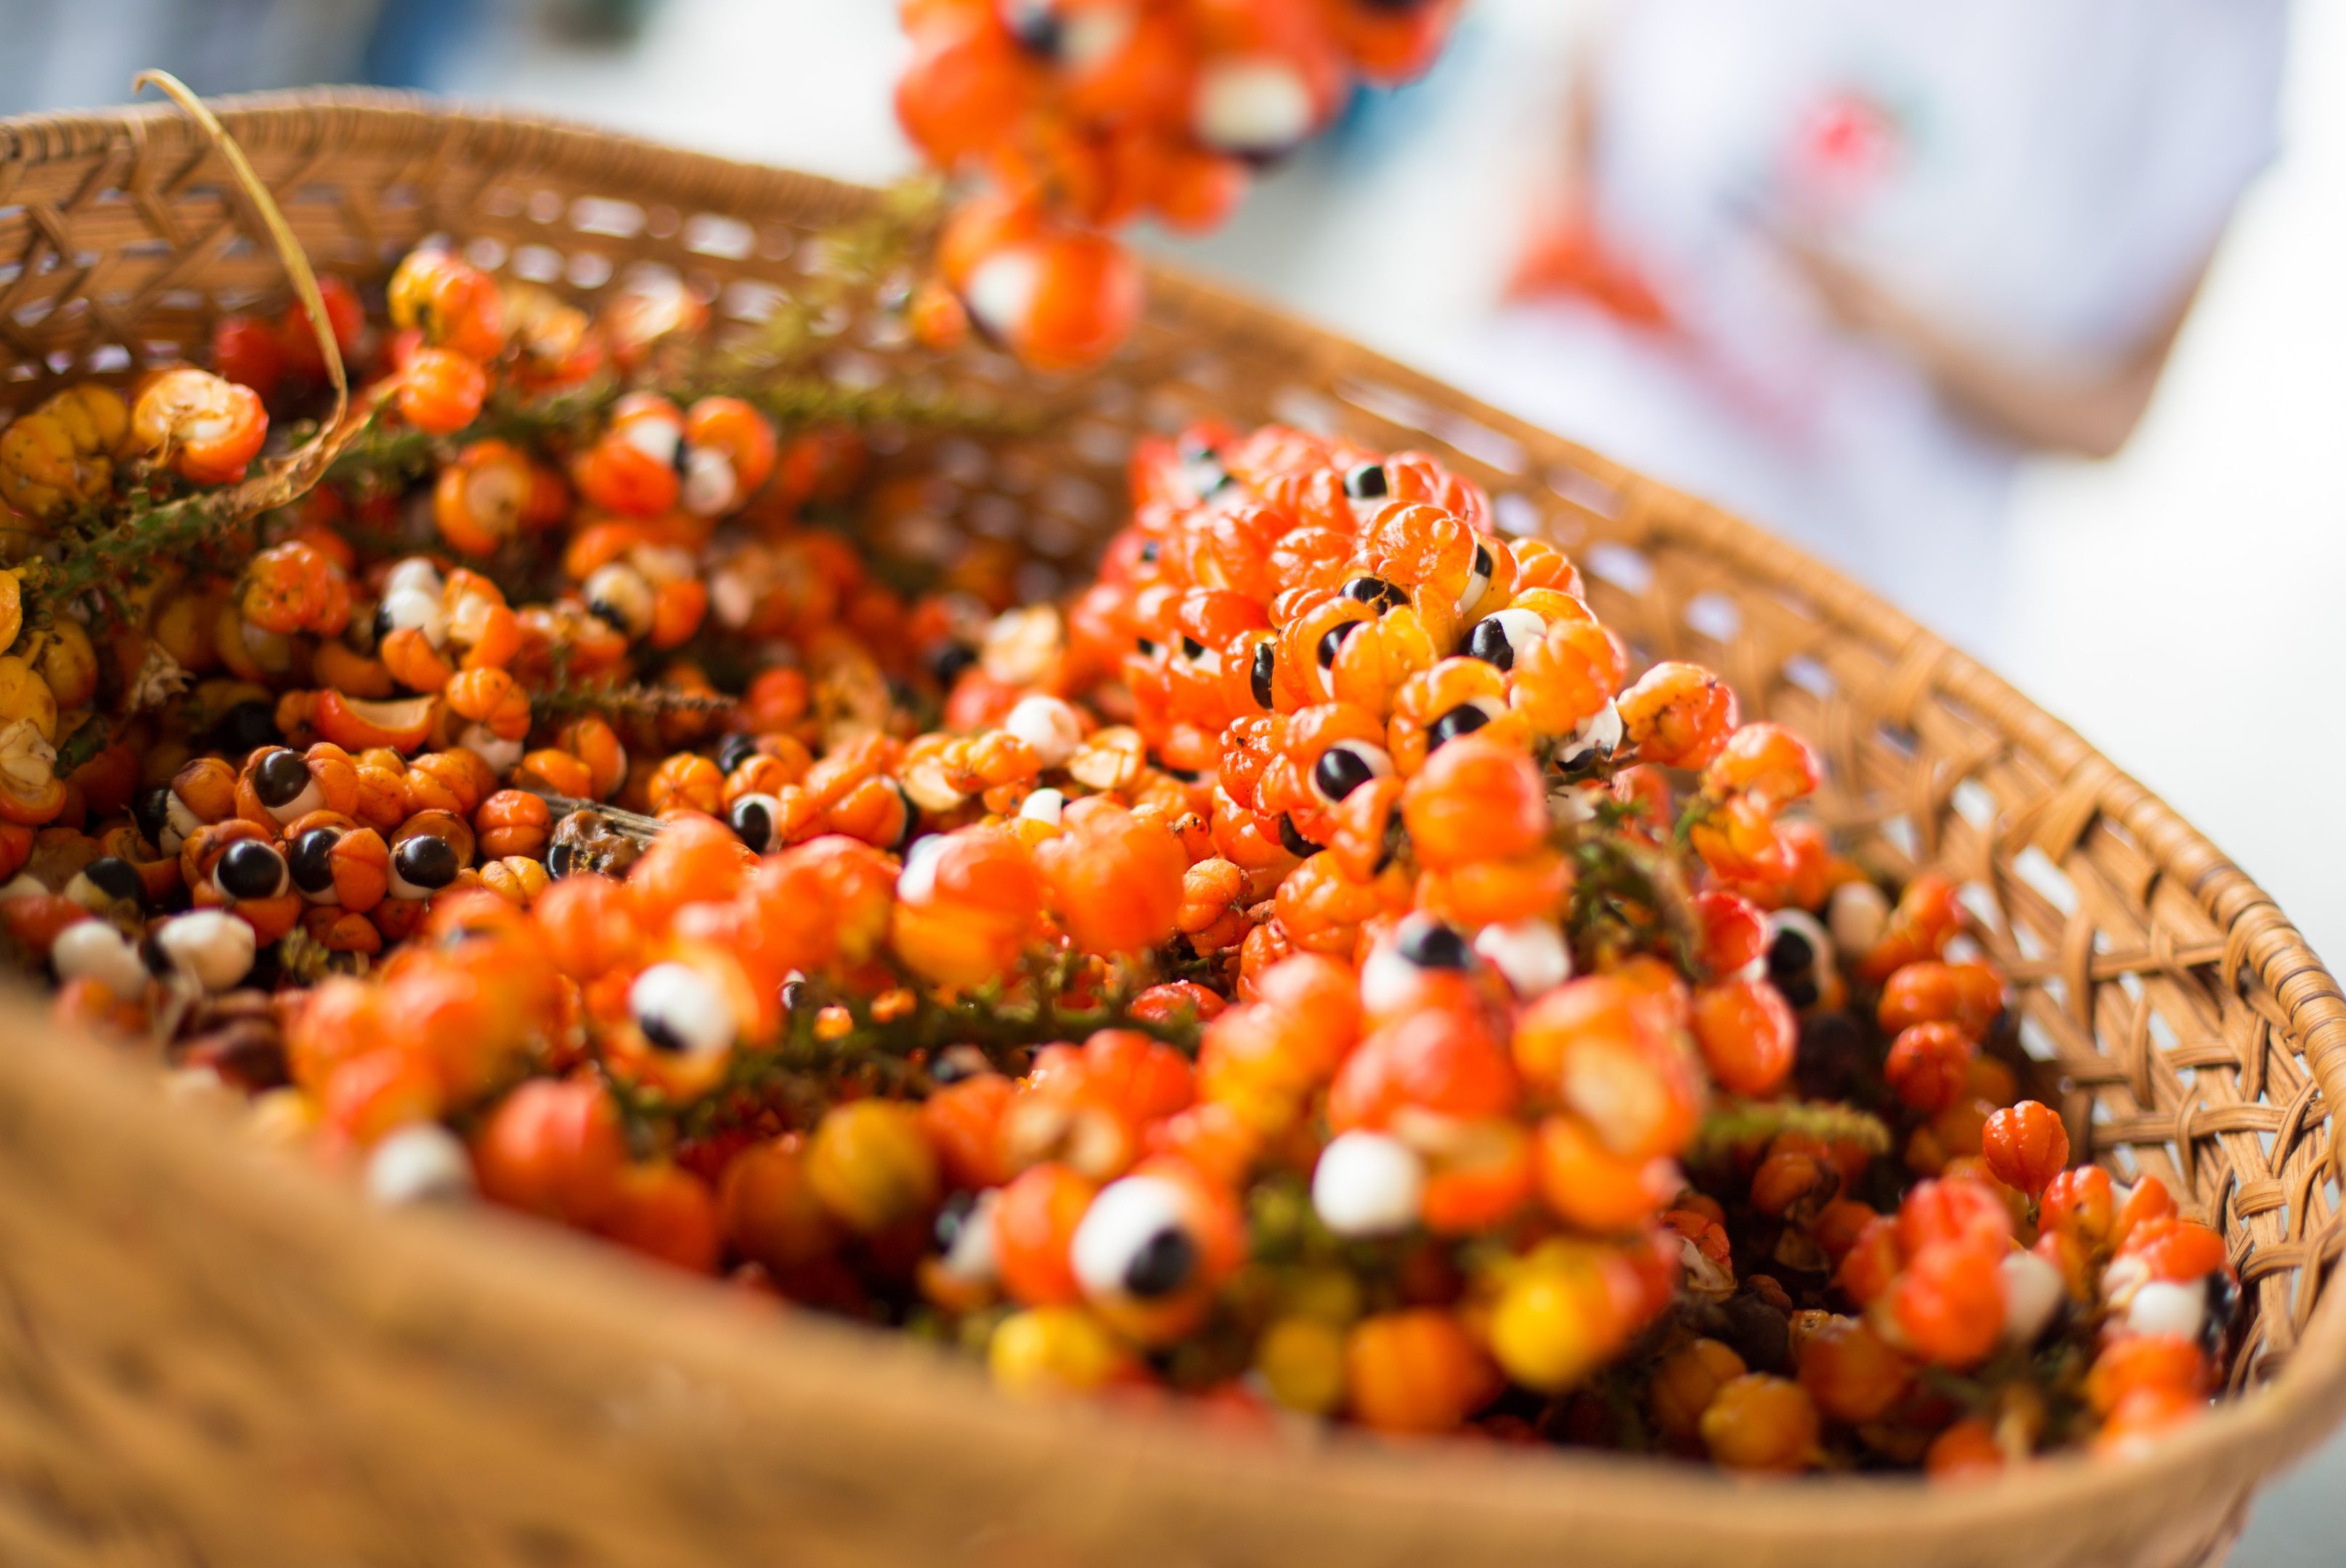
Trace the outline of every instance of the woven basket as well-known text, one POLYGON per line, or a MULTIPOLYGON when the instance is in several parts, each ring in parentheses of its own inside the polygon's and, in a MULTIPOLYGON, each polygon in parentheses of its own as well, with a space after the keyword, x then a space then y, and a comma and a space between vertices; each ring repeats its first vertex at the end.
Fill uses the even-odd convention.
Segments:
MULTIPOLYGON (((1596 607, 1647 657, 1688 657, 1721 670, 1745 704, 1814 737, 1829 761, 1828 817, 1884 866, 1937 865, 1963 881, 2020 993, 2025 1036, 2095 1155, 2122 1174, 2155 1171, 2228 1237, 2250 1310, 2230 1400, 2137 1463, 2057 1459, 1972 1489, 1870 1479, 1756 1486, 1656 1462, 1336 1437, 1312 1446, 1237 1437, 1181 1413, 1015 1406, 914 1344, 802 1313, 769 1311, 561 1234, 491 1215, 374 1214, 346 1191, 238 1143, 222 1115, 165 1101, 152 1066, 56 1033, 28 994, 0 993, 0 1563, 22 1564, 663 1566, 757 1562, 1192 1564, 1415 1563, 2182 1564, 2221 1553, 2259 1480, 2310 1446, 2346 1407, 2346 1295, 2326 1287, 2345 1240, 2330 1110, 2346 1092, 2346 1002, 2270 900, 2168 809, 1990 673, 1841 577, 1749 527, 1322 333, 1175 277, 1158 276, 1139 341, 1104 373, 1046 389, 1060 415, 1039 438, 904 443, 887 461, 933 474, 932 520, 1020 543, 1026 588, 1048 592, 1116 521, 1129 438, 1203 413, 1338 427, 1378 446, 1423 446, 1490 487, 1510 528, 1548 532, 1588 565, 1596 607)), ((791 286, 806 230, 862 207, 867 192, 593 132, 355 94, 230 102, 223 114, 321 267, 373 277, 423 235, 450 232, 495 263, 591 298, 630 263, 658 261, 706 280, 742 316, 791 286)), ((22 408, 72 376, 127 373, 199 341, 218 311, 282 293, 280 272, 219 166, 175 111, 0 121, 0 407, 22 408)), ((849 375, 895 352, 878 323, 844 323, 835 361, 849 375)), ((966 388, 1015 382, 1012 366, 977 352, 943 372, 966 388)))

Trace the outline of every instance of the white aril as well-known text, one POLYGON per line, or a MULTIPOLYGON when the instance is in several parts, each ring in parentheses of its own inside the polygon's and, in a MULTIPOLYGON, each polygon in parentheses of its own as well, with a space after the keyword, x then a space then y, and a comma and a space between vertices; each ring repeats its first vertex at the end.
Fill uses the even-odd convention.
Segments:
POLYGON ((1377 945, 1363 963, 1360 972, 1360 991, 1362 1009, 1371 1015, 1381 1015, 1403 1008, 1417 993, 1423 971, 1402 956, 1390 942, 1377 945))
POLYGON ((1474 938, 1474 952, 1500 971, 1519 997, 1528 998, 1545 993, 1570 979, 1573 972, 1571 953, 1559 928, 1548 920, 1536 918, 1484 927, 1474 938))
POLYGON ((1241 57, 1211 63, 1199 74, 1193 126, 1200 141, 1219 151, 1263 157, 1286 151, 1309 137, 1315 112, 1309 87, 1298 72, 1284 61, 1270 57, 1241 57))
POLYGON ((174 789, 167 793, 165 806, 165 821, 157 840, 158 849, 167 856, 176 856, 186 840, 205 825, 203 820, 193 811, 174 789))
POLYGON ((1197 1248, 1187 1225, 1188 1201, 1179 1186, 1161 1176, 1132 1176, 1111 1183, 1093 1199, 1073 1237, 1070 1249, 1071 1268, 1086 1295, 1096 1299, 1159 1297, 1176 1292, 1195 1275, 1197 1248))
POLYGON ((1063 766, 1083 743, 1082 719, 1072 706, 1059 697, 1033 694, 1019 700, 1005 716, 1002 727, 1033 748, 1045 770, 1063 766))
POLYGON ((1487 592, 1494 565, 1487 545, 1478 543, 1468 578, 1454 604, 1455 611, 1462 620, 1472 614, 1487 592))
POLYGON ((485 725, 473 722, 457 737, 457 744, 474 752, 497 777, 502 778, 519 763, 525 751, 523 741, 501 738, 485 725))
POLYGON ((957 1279, 971 1284, 990 1284, 998 1278, 998 1256, 994 1227, 994 1214, 999 1203, 1000 1189, 987 1189, 978 1194, 954 1230, 951 1241, 937 1259, 944 1271, 957 1279))
POLYGON ((1062 15, 1058 52, 1059 62, 1069 70, 1080 74, 1105 64, 1123 50, 1132 36, 1137 22, 1132 10, 1122 6, 1098 5, 1072 9, 1062 15))
POLYGON ((631 1016, 655 1045, 687 1055, 714 1055, 732 1045, 737 1026, 730 1005, 715 982, 690 965, 671 961, 657 963, 643 971, 631 984, 628 999, 631 1016))
POLYGON ((680 496, 684 509, 697 516, 716 517, 733 507, 739 498, 739 485, 732 462, 725 452, 712 447, 694 446, 687 451, 680 496))
POLYGON ((1827 908, 1827 924, 1834 942, 1841 951, 1859 956, 1868 952, 1880 942, 1891 916, 1891 905, 1885 894, 1871 881, 1848 881, 1834 891, 1827 908))
POLYGON ((376 1203, 394 1206, 430 1202, 462 1202, 475 1191, 473 1166, 462 1141, 437 1122, 423 1122, 403 1126, 384 1137, 369 1156, 364 1178, 367 1194, 376 1203))
POLYGON ((2186 1284, 2153 1279, 2138 1287, 2127 1308, 2125 1320, 2127 1328, 2137 1334, 2175 1336, 2196 1342, 2206 1322, 2207 1289, 2203 1279, 2186 1284))
POLYGON ((386 603, 392 595, 404 591, 413 591, 424 594, 436 605, 442 597, 444 588, 444 579, 435 565, 426 556, 410 556, 396 564, 385 576, 383 587, 386 603))
POLYGON ((673 467, 683 435, 681 423, 670 418, 635 418, 625 422, 621 434, 624 441, 664 467, 673 467))
POLYGON ((59 933, 50 950, 50 961, 60 982, 86 979, 97 982, 117 998, 129 999, 142 994, 150 977, 134 944, 112 925, 102 920, 80 920, 59 933))
POLYGON ((1014 245, 986 258, 972 272, 964 294, 969 310, 982 326, 997 340, 1015 340, 1029 315, 1040 288, 1044 259, 1035 248, 1014 245))
POLYGON ((2006 1253, 1999 1267, 2005 1310, 2004 1338, 2006 1344, 2033 1345, 2051 1323, 2066 1292, 2059 1269, 2032 1251, 2015 1250, 2006 1253))
POLYGON ((626 562, 609 562, 598 568, 585 581, 581 591, 590 610, 631 639, 642 637, 651 630, 655 614, 655 592, 642 573, 626 562))
POLYGON ((387 591, 377 610, 377 625, 383 634, 404 629, 419 629, 434 648, 444 646, 448 636, 448 618, 439 593, 414 587, 401 587, 387 591))
POLYGON ((1045 788, 1033 790, 1020 805, 1019 817, 1056 826, 1059 824, 1066 804, 1065 795, 1056 789, 1045 788))
POLYGON ((168 919, 156 931, 153 941, 173 967, 213 993, 223 992, 236 986, 251 970, 258 948, 253 928, 241 920, 220 910, 199 910, 168 919))
POLYGON ((1566 772, 1576 771, 1609 759, 1621 743, 1625 732, 1618 708, 1614 701, 1608 698, 1602 708, 1578 726, 1557 750, 1556 764, 1566 772))
POLYGON ((1333 1233, 1349 1238, 1395 1235, 1416 1225, 1422 1212, 1426 1171, 1420 1155, 1397 1139, 1380 1133, 1355 1130, 1340 1135, 1322 1150, 1314 1170, 1311 1191, 1315 1213, 1333 1233))
POLYGON ((1573 826, 1594 820, 1596 815, 1597 801, 1609 796, 1608 788, 1602 781, 1566 784, 1552 789, 1547 798, 1547 807, 1551 820, 1560 826, 1573 826))
POLYGON ((948 840, 944 835, 933 834, 916 840, 906 850, 896 889, 897 899, 902 902, 917 905, 926 903, 933 897, 940 861, 947 848, 948 840))

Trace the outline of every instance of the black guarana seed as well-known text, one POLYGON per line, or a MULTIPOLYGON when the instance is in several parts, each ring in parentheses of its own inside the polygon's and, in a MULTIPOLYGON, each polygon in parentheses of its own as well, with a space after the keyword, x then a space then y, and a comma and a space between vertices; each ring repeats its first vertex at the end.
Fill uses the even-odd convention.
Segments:
POLYGON ((108 900, 143 905, 146 888, 134 868, 121 857, 107 855, 97 858, 85 866, 80 873, 108 900))
POLYGON ((606 598, 597 597, 589 602, 587 606, 591 614, 605 622, 625 637, 633 638, 633 631, 624 613, 606 598))
POLYGON ((1771 982, 1795 1009, 1814 1005, 1821 996, 1815 976, 1816 951, 1807 936, 1793 926, 1780 928, 1770 943, 1767 958, 1768 973, 1771 982))
POLYGON ((1195 1241, 1183 1229, 1168 1228, 1156 1232, 1137 1250, 1125 1270, 1123 1283, 1126 1292, 1139 1300, 1160 1298, 1181 1290, 1194 1278, 1198 1261, 1198 1249, 1195 1241))
POLYGON ((1407 593, 1396 585, 1375 575, 1363 575, 1351 580, 1345 584, 1342 592, 1351 599, 1373 606, 1381 616, 1408 604, 1407 593))
POLYGON ((1386 470, 1380 463, 1362 463, 1350 470, 1345 475, 1344 485, 1346 494, 1352 499, 1381 499, 1390 494, 1390 484, 1386 470))
POLYGON ((947 1198, 938 1213, 933 1227, 933 1238, 939 1254, 949 1256, 967 1227, 976 1208, 976 1194, 960 1190, 947 1198))
POLYGON ((1314 766, 1312 777, 1314 786, 1324 798, 1331 801, 1341 801, 1359 788, 1370 782, 1375 776, 1373 769, 1357 751, 1341 745, 1329 748, 1314 766))
POLYGON ((683 1054, 688 1044, 667 1020, 655 1015, 638 1021, 648 1044, 657 1050, 668 1054, 683 1054))
POLYGON ((1269 639, 1257 645, 1250 670, 1250 691, 1259 706, 1267 710, 1274 707, 1274 677, 1276 666, 1275 644, 1269 639))
POLYGON ((461 868, 454 847, 444 839, 426 832, 403 841, 393 852, 393 864, 400 876, 411 885, 434 890, 447 886, 455 880, 461 868))
POLYGON ((804 1003, 808 994, 808 983, 802 979, 793 979, 784 983, 779 991, 780 1005, 785 1013, 793 1013, 804 1003))
POLYGON ((2221 1346, 2230 1332, 2239 1309, 2241 1297, 2239 1285, 2227 1272, 2219 1269, 2208 1276, 2205 1284, 2205 1308, 2200 1336, 2204 1349, 2212 1352, 2221 1346))
POLYGON ((1152 639, 1143 636, 1136 639, 1137 649, 1143 657, 1154 658, 1160 650, 1160 645, 1152 639))
POLYGON ((718 749, 715 759, 720 773, 729 775, 759 752, 756 738, 746 733, 737 732, 727 737, 718 749))
POLYGON ((1153 565, 1159 559, 1161 549, 1159 542, 1152 538, 1144 540, 1138 547, 1137 554, 1140 563, 1146 565, 1153 565))
POLYGON ((1395 948, 1401 957, 1419 968, 1465 971, 1473 965, 1473 952, 1464 934, 1447 923, 1429 920, 1410 921, 1401 933, 1395 948))
POLYGON ((1489 617, 1476 623, 1468 635, 1464 651, 1469 656, 1487 663, 1503 671, 1511 669, 1515 657, 1515 650, 1504 626, 1494 617, 1489 617))
POLYGON ((1279 832, 1281 844, 1289 852, 1300 858, 1307 858, 1319 852, 1322 847, 1303 837, 1296 828, 1290 815, 1282 812, 1279 819, 1279 832))
POLYGON ((903 825, 894 842, 889 846, 889 851, 901 856, 909 847, 917 834, 921 814, 920 809, 900 781, 892 779, 891 783, 895 789, 903 805, 904 816, 903 825))
POLYGON ((168 826, 170 792, 168 786, 158 786, 139 792, 133 801, 133 816, 141 834, 148 842, 158 846, 168 826))
POLYGON ((977 651, 960 642, 948 642, 938 648, 931 655, 929 665, 931 672, 940 686, 949 687, 954 684, 963 674, 977 663, 979 657, 977 651))
POLYGON ((335 830, 321 827, 310 830, 298 837, 291 846, 288 857, 289 870, 295 886, 306 893, 320 894, 331 889, 333 881, 332 856, 340 836, 335 830))
POLYGON ((1795 924, 1787 923, 1779 927, 1771 937, 1768 952, 1768 969, 1771 979, 1790 978, 1811 972, 1819 956, 1810 937, 1795 924))
POLYGON ((1438 718, 1428 730, 1429 750, 1437 749, 1450 740, 1481 728, 1491 721, 1489 714, 1475 703, 1470 702, 1459 705, 1438 718))
POLYGON ((311 775, 302 755, 280 747, 264 753, 254 767, 252 778, 255 793, 265 807, 276 808, 287 805, 298 798, 311 784, 311 775))
POLYGON ((761 854, 771 845, 774 829, 772 813, 764 802, 754 796, 745 796, 735 803, 729 812, 729 823, 746 845, 761 854))
POLYGON ((273 704, 256 699, 235 704, 221 716, 214 729, 214 738, 222 751, 240 756, 260 747, 281 744, 283 737, 275 721, 273 704))
POLYGON ((1203 658, 1208 651, 1204 644, 1184 633, 1181 638, 1181 648, 1184 655, 1192 661, 1203 658))
POLYGON ((1476 546, 1473 573, 1474 576, 1486 584, 1495 571, 1495 562, 1484 545, 1478 543, 1476 546))
POLYGON ((396 628, 387 606, 379 604, 371 621, 371 647, 360 651, 372 652, 396 628))
POLYGON ((273 845, 248 838, 230 846, 215 866, 215 879, 221 892, 239 900, 255 900, 275 896, 282 888, 287 873, 284 860, 273 845))
POLYGON ((1348 619, 1332 626, 1321 638, 1315 649, 1315 655, 1321 668, 1325 669, 1331 668, 1341 645, 1363 623, 1348 619))
POLYGON ((1783 1373, 1790 1368, 1789 1322, 1784 1313, 1765 1299, 1748 1292, 1729 1298, 1719 1308, 1723 1323, 1717 1337, 1734 1349, 1750 1369, 1757 1372, 1783 1373))
POLYGON ((559 880, 571 874, 576 868, 576 850, 572 844, 558 842, 552 845, 547 851, 546 862, 550 879, 559 880))
POLYGON ((159 979, 169 979, 177 972, 177 966, 157 934, 151 932, 140 942, 138 952, 140 959, 148 973, 159 979))

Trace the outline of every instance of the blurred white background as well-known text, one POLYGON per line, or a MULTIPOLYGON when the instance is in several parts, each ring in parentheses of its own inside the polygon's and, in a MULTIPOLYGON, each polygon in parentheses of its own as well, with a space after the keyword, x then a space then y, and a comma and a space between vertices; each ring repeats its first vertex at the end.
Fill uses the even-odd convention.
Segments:
MULTIPOLYGON (((2005 632, 1981 655, 2171 802, 2257 877, 2332 962, 2346 962, 2346 814, 2331 809, 2346 774, 2346 620, 2336 609, 2346 577, 2346 4, 2298 0, 2285 109, 2286 153, 2249 193, 2144 427, 2115 462, 2033 464, 2018 492, 2005 632)), ((85 1, 68 13, 51 0, 0 0, 0 111, 114 99, 139 64, 178 66, 204 90, 360 75, 554 112, 719 153, 879 181, 912 167, 888 106, 902 51, 892 0, 396 0, 382 15, 366 0, 85 1), (267 53, 215 46, 251 36, 277 39, 267 53)), ((1511 266, 1522 194, 1553 133, 1556 95, 1591 8, 1589 0, 1477 0, 1445 69, 1375 113, 1336 149, 1317 151, 1264 181, 1237 222, 1208 242, 1163 248, 1403 360, 1442 371, 1511 266)), ((2261 1568, 2332 1568, 2346 1558, 2346 1443, 2336 1443, 2267 1495, 2235 1560, 2261 1568)))

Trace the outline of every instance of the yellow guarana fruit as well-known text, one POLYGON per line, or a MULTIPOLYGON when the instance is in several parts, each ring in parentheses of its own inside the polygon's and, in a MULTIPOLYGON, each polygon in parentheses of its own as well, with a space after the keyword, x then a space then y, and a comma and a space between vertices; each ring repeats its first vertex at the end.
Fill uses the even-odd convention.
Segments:
POLYGON ((1285 1408, 1317 1415, 1331 1414, 1341 1402, 1346 1390, 1343 1329, 1317 1317, 1294 1316, 1274 1321, 1258 1341, 1253 1366, 1273 1400, 1285 1408))
POLYGON ((54 744, 57 737, 58 704, 50 687, 35 667, 21 657, 0 657, 0 728, 19 721, 29 721, 44 741, 54 744))
POLYGON ((103 494, 111 484, 114 458, 129 432, 129 409, 120 395, 103 386, 85 385, 56 394, 0 433, 0 501, 35 519, 52 519, 103 494))
POLYGON ((223 596, 215 589, 182 587, 158 602, 153 611, 149 625, 151 637, 183 668, 197 676, 208 674, 219 663, 216 636, 223 596))
POLYGON ((1619 1307, 1594 1248, 1550 1243, 1508 1267, 1488 1320, 1489 1343, 1494 1355, 1511 1376, 1527 1387, 1555 1394, 1575 1385, 1619 1349, 1624 1327, 1619 1307))
POLYGON ((1083 1392, 1101 1387, 1121 1374, 1129 1358, 1108 1329, 1090 1313, 1074 1307, 1041 1307, 1014 1314, 996 1327, 988 1348, 989 1369, 996 1387, 1023 1398, 1083 1392))
POLYGON ((47 685, 59 708, 68 712, 89 706, 90 699, 97 695, 97 649, 79 622, 59 615, 56 625, 40 634, 43 642, 37 654, 28 646, 25 653, 47 685))
POLYGON ((935 1203, 939 1179, 935 1157, 913 1107, 896 1101, 865 1100, 832 1107, 818 1125, 807 1151, 807 1177, 817 1197, 833 1217, 858 1232, 874 1234, 919 1215, 935 1203))
POLYGON ((19 576, 14 572, 0 572, 0 651, 12 647, 22 629, 23 621, 22 587, 19 576))

